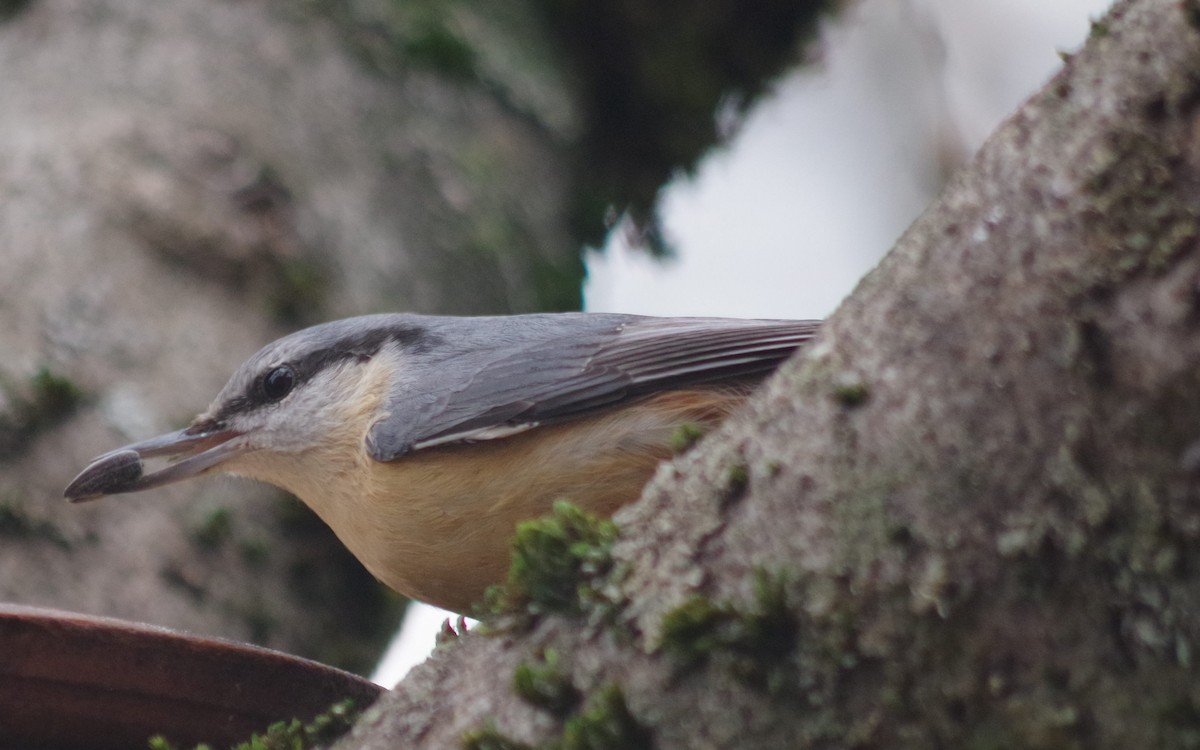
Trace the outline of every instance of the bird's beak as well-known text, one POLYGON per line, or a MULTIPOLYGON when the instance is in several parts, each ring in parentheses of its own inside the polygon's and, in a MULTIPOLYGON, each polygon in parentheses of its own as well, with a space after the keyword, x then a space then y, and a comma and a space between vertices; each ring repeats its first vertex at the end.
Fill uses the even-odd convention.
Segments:
POLYGON ((162 486, 196 476, 224 462, 246 449, 234 439, 242 433, 233 430, 195 426, 129 445, 97 457, 70 483, 63 494, 70 502, 81 502, 112 494, 129 493, 162 486), (155 457, 165 457, 170 463, 164 468, 148 474, 145 470, 144 460, 155 457))

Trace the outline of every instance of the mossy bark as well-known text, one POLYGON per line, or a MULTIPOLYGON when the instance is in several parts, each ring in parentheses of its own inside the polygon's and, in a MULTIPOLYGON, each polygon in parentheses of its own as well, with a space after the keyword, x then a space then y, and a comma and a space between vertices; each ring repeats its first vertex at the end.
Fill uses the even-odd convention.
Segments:
POLYGON ((616 517, 623 534, 611 553, 624 605, 615 617, 592 623, 582 614, 545 616, 530 630, 473 633, 444 648, 369 712, 340 749, 454 747, 486 735, 491 746, 569 747, 571 719, 528 699, 508 678, 554 652, 557 684, 569 685, 582 706, 608 706, 613 726, 656 748, 926 747, 1194 748, 1200 733, 1200 690, 1195 653, 1200 640, 1200 450, 1195 416, 1200 411, 1200 5, 1192 0, 1129 0, 1118 3, 1056 77, 1010 118, 830 321, 818 341, 776 376, 746 411, 660 473, 641 501, 616 517))
POLYGON ((646 215, 662 179, 693 164, 718 137, 712 114, 732 98, 746 105, 789 58, 825 3, 691 3, 648 18, 638 2, 592 10, 524 0, 327 3, 316 0, 238 2, 0 0, 0 300, 0 598, 145 621, 256 642, 365 670, 396 617, 397 602, 373 583, 307 513, 274 491, 222 482, 191 483, 149 494, 68 508, 59 495, 71 476, 99 452, 182 425, 205 406, 234 367, 264 343, 305 323, 380 310, 458 313, 497 313, 578 308, 583 274, 581 244, 608 231, 601 217, 628 207, 646 215))

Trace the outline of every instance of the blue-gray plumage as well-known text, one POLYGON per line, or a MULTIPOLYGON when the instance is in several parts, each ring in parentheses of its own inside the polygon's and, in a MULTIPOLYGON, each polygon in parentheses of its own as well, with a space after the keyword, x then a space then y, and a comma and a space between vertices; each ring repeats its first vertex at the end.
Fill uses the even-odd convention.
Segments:
POLYGON ((562 496, 602 516, 635 499, 658 462, 670 455, 670 436, 682 423, 711 428, 737 406, 756 383, 816 333, 818 322, 651 317, 577 313, 466 318, 395 314, 364 316, 317 325, 270 343, 239 368, 206 411, 186 429, 119 449, 96 459, 67 487, 66 496, 75 501, 151 488, 217 470, 267 481, 293 492, 313 508, 376 576, 403 593, 462 612, 504 573, 509 538, 516 522, 542 514, 562 496), (146 472, 144 460, 164 456, 174 461, 159 471, 146 472))

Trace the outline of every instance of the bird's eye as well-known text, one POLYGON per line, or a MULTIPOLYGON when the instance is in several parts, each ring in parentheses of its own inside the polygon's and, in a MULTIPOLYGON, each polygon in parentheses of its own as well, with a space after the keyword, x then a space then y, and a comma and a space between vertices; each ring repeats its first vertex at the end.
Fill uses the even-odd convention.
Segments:
POLYGON ((268 401, 275 402, 283 399, 291 392, 296 382, 296 377, 292 368, 286 365, 281 365, 271 370, 264 375, 261 382, 262 392, 268 401))

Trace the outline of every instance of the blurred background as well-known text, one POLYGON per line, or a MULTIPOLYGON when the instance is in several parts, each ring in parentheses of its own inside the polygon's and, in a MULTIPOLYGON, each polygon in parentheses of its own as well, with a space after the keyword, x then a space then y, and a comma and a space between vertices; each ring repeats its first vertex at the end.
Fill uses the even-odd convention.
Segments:
POLYGON ((60 500, 64 484, 98 452, 186 424, 215 394, 233 368, 273 337, 320 320, 387 309, 467 314, 580 308, 653 314, 818 318, 828 316, 1002 118, 1050 77, 1108 4, 1099 0, 865 0, 859 3, 683 2, 657 9, 638 3, 575 4, 556 1, 359 0, 344 4, 267 0, 258 3, 109 0, 10 0, 0 6, 0 270, 0 599, 130 619, 258 643, 363 673, 390 685, 428 652, 445 612, 410 606, 374 582, 301 504, 269 487, 220 478, 70 508, 60 500), (406 624, 380 666, 380 656, 402 619, 406 624))

